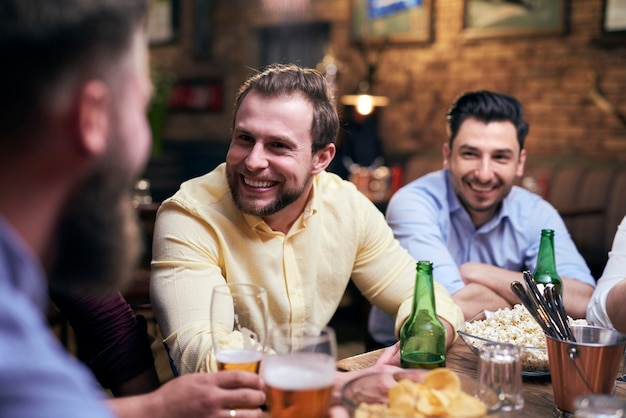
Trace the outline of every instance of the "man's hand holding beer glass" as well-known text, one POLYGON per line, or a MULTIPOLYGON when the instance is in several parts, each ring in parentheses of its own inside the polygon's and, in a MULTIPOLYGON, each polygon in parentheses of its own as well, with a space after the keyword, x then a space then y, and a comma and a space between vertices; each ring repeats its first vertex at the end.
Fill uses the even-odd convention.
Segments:
MULTIPOLYGON (((336 368, 337 341, 334 331, 326 326, 282 324, 268 328, 268 307, 266 291, 260 286, 245 284, 227 284, 214 287, 211 303, 211 321, 213 348, 212 364, 209 368, 220 372, 236 370, 260 374, 263 380, 267 408, 272 418, 340 418, 347 412, 340 405, 341 389, 346 382, 362 374, 377 370, 398 370, 391 346, 383 357, 389 360, 368 369, 349 372, 338 372, 336 368)), ((251 405, 231 405, 230 416, 241 416, 257 406, 251 405)))

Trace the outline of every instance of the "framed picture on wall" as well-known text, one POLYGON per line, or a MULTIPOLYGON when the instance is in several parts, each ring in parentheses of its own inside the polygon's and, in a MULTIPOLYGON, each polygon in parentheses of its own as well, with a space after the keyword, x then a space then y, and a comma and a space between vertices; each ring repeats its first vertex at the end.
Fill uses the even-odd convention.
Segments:
POLYGON ((212 36, 211 19, 211 12, 212 0, 194 0, 193 31, 193 50, 196 57, 210 57, 212 36))
POLYGON ((157 46, 169 44, 176 41, 178 37, 179 25, 179 0, 155 0, 149 2, 149 6, 147 22, 147 33, 150 46, 157 46))
POLYGON ((477 39, 509 37, 516 37, 557 34, 564 33, 566 29, 566 0, 465 0, 464 13, 463 37, 468 40, 477 39))
POLYGON ((603 33, 609 35, 626 35, 626 0, 604 0, 603 17, 603 33))
POLYGON ((352 0, 351 21, 351 30, 353 39, 357 41, 378 42, 432 42, 432 5, 434 0, 389 0, 385 1, 375 0, 352 0))

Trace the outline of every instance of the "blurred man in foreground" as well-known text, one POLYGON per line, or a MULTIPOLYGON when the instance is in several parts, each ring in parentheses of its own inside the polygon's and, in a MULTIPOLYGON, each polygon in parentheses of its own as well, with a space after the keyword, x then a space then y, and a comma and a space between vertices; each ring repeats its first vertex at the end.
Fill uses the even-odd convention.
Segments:
MULTIPOLYGON (((87 369, 69 356, 48 328, 46 318, 48 285, 54 292, 108 290, 121 286, 135 266, 139 248, 138 228, 130 196, 134 181, 144 168, 150 149, 150 134, 145 114, 151 94, 144 29, 147 3, 143 0, 3 0, 0 4, 0 56, 4 57, 0 70, 0 358, 0 417, 109 417, 114 415, 133 417, 186 416, 228 416, 231 404, 261 405, 264 399, 259 378, 252 374, 193 375, 174 381, 149 394, 104 402, 103 392, 87 369), (227 390, 245 385, 251 389, 227 390)), ((261 416, 258 408, 246 416, 261 416)))

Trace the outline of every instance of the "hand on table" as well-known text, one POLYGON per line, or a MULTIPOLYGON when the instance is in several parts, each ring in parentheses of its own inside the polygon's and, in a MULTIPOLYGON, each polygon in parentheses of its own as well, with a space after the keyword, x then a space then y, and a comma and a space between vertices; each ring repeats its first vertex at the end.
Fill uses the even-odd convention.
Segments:
POLYGON ((400 358, 400 342, 398 341, 393 345, 385 348, 382 354, 378 359, 374 367, 388 365, 400 367, 401 363, 400 358))
POLYGON ((399 342, 386 348, 380 357, 373 366, 359 370, 340 372, 336 372, 335 386, 333 393, 332 404, 337 405, 341 404, 341 390, 346 383, 351 380, 362 375, 374 372, 393 372, 404 371, 400 366, 400 361, 399 342))

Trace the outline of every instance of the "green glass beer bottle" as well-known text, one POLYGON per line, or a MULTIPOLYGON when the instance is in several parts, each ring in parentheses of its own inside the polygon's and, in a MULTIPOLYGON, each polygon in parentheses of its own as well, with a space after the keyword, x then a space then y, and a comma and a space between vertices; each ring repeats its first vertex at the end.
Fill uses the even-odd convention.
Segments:
POLYGON ((552 285, 556 287, 560 294, 562 294, 562 282, 556 270, 554 246, 554 230, 548 229, 543 229, 541 232, 541 237, 537 263, 535 270, 533 273, 534 280, 537 284, 539 290, 543 292, 544 287, 552 285))
POLYGON ((416 276, 411 314, 402 326, 400 332, 400 347, 401 367, 410 368, 433 369, 439 367, 445 367, 446 343, 446 332, 444 326, 437 317, 434 293, 432 263, 428 261, 417 261, 416 276))

